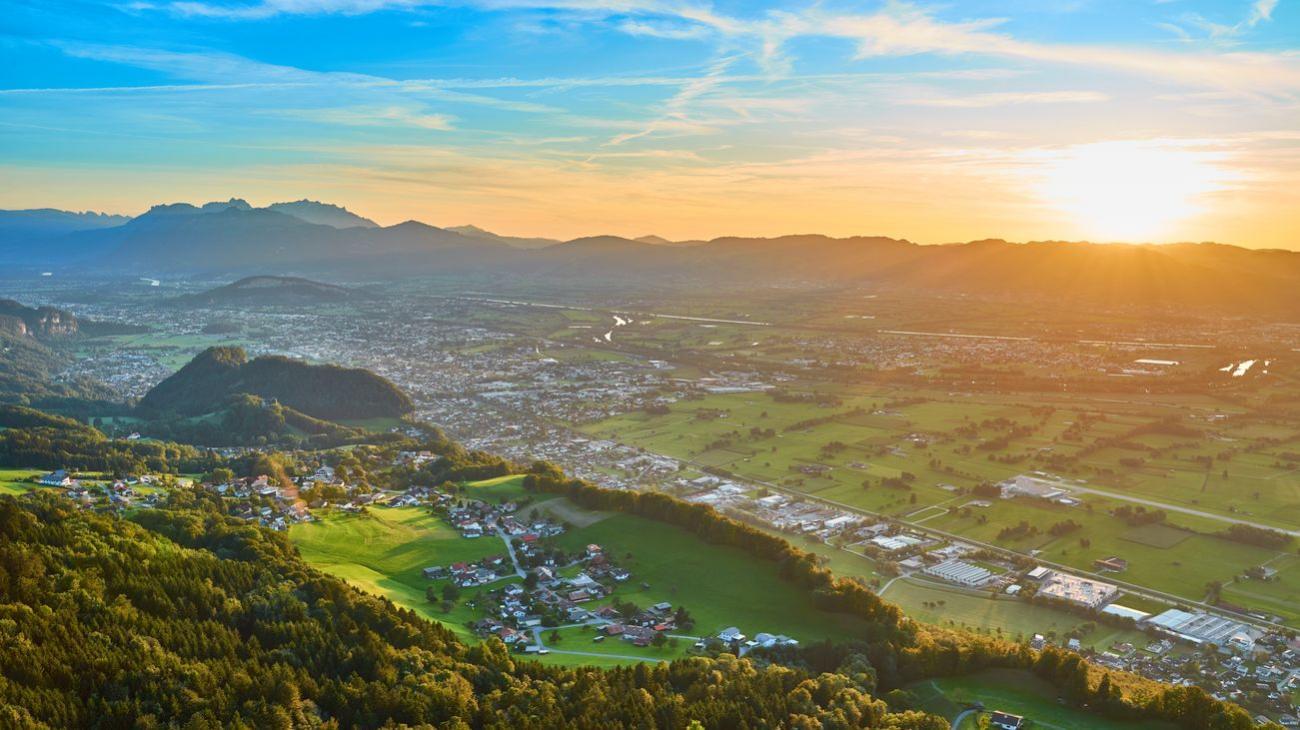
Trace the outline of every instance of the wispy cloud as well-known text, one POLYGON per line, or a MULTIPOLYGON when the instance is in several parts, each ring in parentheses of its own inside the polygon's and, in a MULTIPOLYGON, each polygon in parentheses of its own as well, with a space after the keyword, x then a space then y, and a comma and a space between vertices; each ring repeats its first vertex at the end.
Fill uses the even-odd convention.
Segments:
POLYGON ((1104 102, 1110 99, 1109 95, 1093 91, 1040 91, 1038 92, 1003 92, 979 94, 966 96, 920 98, 904 99, 896 102, 905 105, 954 108, 981 108, 1012 105, 1035 104, 1071 104, 1104 102))
MULTIPOLYGON (((1184 24, 1201 30, 1213 40, 1223 42, 1228 45, 1249 31, 1272 19, 1272 15, 1278 4, 1278 0, 1256 0, 1250 4, 1247 15, 1239 21, 1231 24, 1211 21, 1199 13, 1191 12, 1185 14, 1182 19, 1184 24)), ((1178 25, 1172 25, 1173 29, 1190 39, 1190 35, 1178 25)))
POLYGON ((648 123, 640 130, 617 135, 606 143, 610 146, 617 146, 632 140, 658 133, 689 131, 693 133, 710 132, 715 129, 712 125, 691 118, 690 107, 695 100, 717 87, 728 68, 735 62, 736 57, 725 57, 715 61, 705 74, 687 82, 665 103, 662 115, 648 123))
POLYGON ((618 29, 624 33, 635 36, 643 36, 675 40, 701 39, 708 37, 712 34, 709 27, 697 24, 666 23, 661 21, 639 20, 628 19, 618 24, 618 29))
POLYGON ((283 110, 275 113, 316 122, 352 126, 402 126, 428 130, 447 131, 453 129, 453 117, 447 114, 429 113, 415 108, 399 106, 360 106, 317 109, 283 110))
MULTIPOLYGON (((717 11, 709 4, 691 0, 272 0, 236 4, 181 0, 163 6, 184 15, 251 20, 284 14, 356 14, 439 5, 462 5, 489 11, 544 9, 576 13, 577 19, 600 23, 613 16, 625 16, 618 28, 637 35, 696 37, 696 28, 707 29, 724 39, 751 41, 754 55, 772 73, 786 73, 790 67, 785 45, 795 38, 830 37, 846 39, 856 43, 858 59, 925 54, 981 56, 1111 70, 1161 79, 1189 86, 1237 87, 1263 91, 1293 93, 1300 89, 1300 59, 1286 53, 1186 51, 1027 41, 1001 31, 1006 19, 996 17, 958 21, 941 20, 931 9, 899 0, 887 0, 883 8, 871 13, 831 12, 817 4, 801 11, 769 10, 755 17, 732 16, 717 11)), ((1219 32, 1236 33, 1270 20, 1278 0, 1254 0, 1245 19, 1219 32)))

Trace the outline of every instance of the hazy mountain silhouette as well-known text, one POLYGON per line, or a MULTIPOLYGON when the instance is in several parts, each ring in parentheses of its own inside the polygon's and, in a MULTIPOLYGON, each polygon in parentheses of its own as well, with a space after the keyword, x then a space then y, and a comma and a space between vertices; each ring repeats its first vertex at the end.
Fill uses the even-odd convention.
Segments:
MULTIPOLYGON (((593 236, 565 242, 500 236, 472 225, 446 230, 412 220, 390 227, 341 227, 303 219, 342 221, 363 220, 340 207, 302 201, 259 209, 236 199, 199 206, 176 204, 160 206, 122 225, 79 230, 50 237, 18 260, 32 267, 60 261, 89 269, 126 274, 308 274, 348 280, 478 271, 547 278, 562 282, 570 278, 661 285, 863 285, 908 288, 982 296, 1048 298, 1094 306, 1209 307, 1223 312, 1300 314, 1300 252, 1255 250, 1220 244, 1131 245, 1049 241, 1020 244, 994 240, 927 246, 888 237, 836 238, 813 234, 760 238, 727 237, 669 245, 656 237, 593 236)), ((0 241, 10 234, 0 225, 0 241)))

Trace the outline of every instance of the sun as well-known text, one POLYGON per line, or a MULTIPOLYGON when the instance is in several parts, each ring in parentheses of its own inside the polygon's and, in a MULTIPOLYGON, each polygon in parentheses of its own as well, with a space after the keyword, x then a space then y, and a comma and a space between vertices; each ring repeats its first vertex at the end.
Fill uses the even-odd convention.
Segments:
POLYGON ((1050 205, 1074 219, 1078 231, 1090 239, 1106 241, 1146 241, 1166 239, 1175 234, 1180 223, 1206 210, 1207 195, 1223 188, 1229 174, 1217 164, 1218 158, 1214 153, 1169 143, 1122 141, 1081 145, 1045 155, 1037 192, 1050 205))

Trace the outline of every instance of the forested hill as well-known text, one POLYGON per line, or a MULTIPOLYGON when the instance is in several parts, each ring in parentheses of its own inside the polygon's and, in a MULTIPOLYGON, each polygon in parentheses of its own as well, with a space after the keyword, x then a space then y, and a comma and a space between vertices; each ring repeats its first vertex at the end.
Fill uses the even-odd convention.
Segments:
MULTIPOLYGON (((359 728, 399 726, 451 728, 609 728, 762 727, 944 729, 943 719, 915 712, 893 713, 873 696, 872 673, 822 674, 725 656, 611 670, 558 668, 516 663, 499 641, 465 648, 445 629, 305 566, 285 538, 190 504, 140 513, 139 524, 76 510, 72 504, 48 495, 24 499, 0 498, 0 726, 20 728, 128 727, 241 728, 359 728)), ((186 491, 172 499, 197 499, 186 491)), ((864 665, 860 656, 845 668, 864 665)))
POLYGON ((272 276, 252 276, 203 292, 176 298, 173 303, 179 306, 225 307, 243 307, 263 305, 313 305, 342 302, 356 296, 356 292, 343 287, 296 277, 272 276))
POLYGON ((139 407, 144 413, 198 416, 221 410, 236 396, 246 394, 275 401, 312 417, 330 420, 402 416, 414 409, 410 398, 391 382, 369 371, 328 365, 314 365, 278 356, 265 356, 250 360, 242 347, 213 347, 201 353, 180 370, 150 390, 140 402, 139 407))

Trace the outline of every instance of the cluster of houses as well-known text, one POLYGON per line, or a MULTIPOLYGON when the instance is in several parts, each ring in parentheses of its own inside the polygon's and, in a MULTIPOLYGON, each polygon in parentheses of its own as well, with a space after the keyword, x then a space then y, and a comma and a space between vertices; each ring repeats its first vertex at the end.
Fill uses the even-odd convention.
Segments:
POLYGON ((474 539, 499 530, 510 538, 517 539, 526 547, 535 543, 539 539, 563 534, 563 526, 547 519, 521 520, 515 516, 519 506, 513 502, 505 502, 501 504, 491 504, 477 500, 463 500, 458 504, 450 505, 451 496, 432 488, 435 504, 446 506, 446 519, 464 538, 474 539))
MULTIPOLYGON (((537 627, 581 623, 607 625, 620 617, 609 607, 591 609, 589 605, 609 596, 617 583, 625 581, 631 577, 630 573, 612 563, 601 546, 590 543, 583 553, 561 563, 551 554, 541 558, 540 563, 531 569, 531 576, 525 582, 513 582, 479 595, 477 607, 489 614, 472 625, 481 636, 496 635, 508 644, 523 646, 531 640, 528 631, 537 627)), ((446 576, 446 572, 426 570, 425 575, 433 580, 446 576)))
MULTIPOLYGON (((1261 724, 1272 721, 1290 728, 1300 727, 1300 710, 1292 700, 1300 685, 1300 641, 1244 627, 1253 636, 1249 642, 1230 645, 1232 635, 1243 631, 1243 626, 1234 627, 1223 624, 1223 619, 1204 613, 1174 609, 1152 617, 1138 625, 1158 637, 1140 649, 1126 642, 1099 653, 1090 653, 1088 661, 1107 668, 1132 672, 1151 679, 1179 686, 1199 686, 1218 699, 1235 702, 1264 711, 1254 719, 1261 724), (1213 651, 1203 637, 1199 643, 1194 638, 1211 636, 1225 643, 1213 651), (1177 644, 1198 646, 1200 651, 1176 651, 1177 644)), ((1030 646, 1041 650, 1048 642, 1042 635, 1035 635, 1030 646)), ((1077 639, 1070 639, 1065 646, 1077 651, 1083 649, 1077 639)))
POLYGON ((273 530, 283 531, 295 522, 307 522, 314 519, 305 500, 300 498, 298 484, 282 485, 275 483, 265 474, 256 477, 240 478, 221 484, 208 485, 209 489, 228 499, 230 514, 238 518, 255 522, 273 530))
POLYGON ((93 509, 101 511, 121 511, 133 507, 154 506, 160 497, 155 491, 141 495, 136 488, 156 482, 155 477, 144 475, 112 480, 77 478, 65 470, 57 470, 39 476, 34 480, 41 486, 64 490, 64 495, 84 509, 93 509))
POLYGON ((487 556, 475 562, 459 562, 446 566, 433 566, 424 568, 422 572, 424 578, 431 580, 448 580, 462 588, 484 585, 513 574, 512 566, 504 555, 487 556))
POLYGON ((657 634, 666 634, 677 629, 674 607, 668 602, 662 602, 640 610, 628 617, 622 616, 611 607, 602 608, 597 614, 600 618, 609 622, 601 627, 601 634, 610 637, 617 637, 639 647, 651 646, 657 634))

